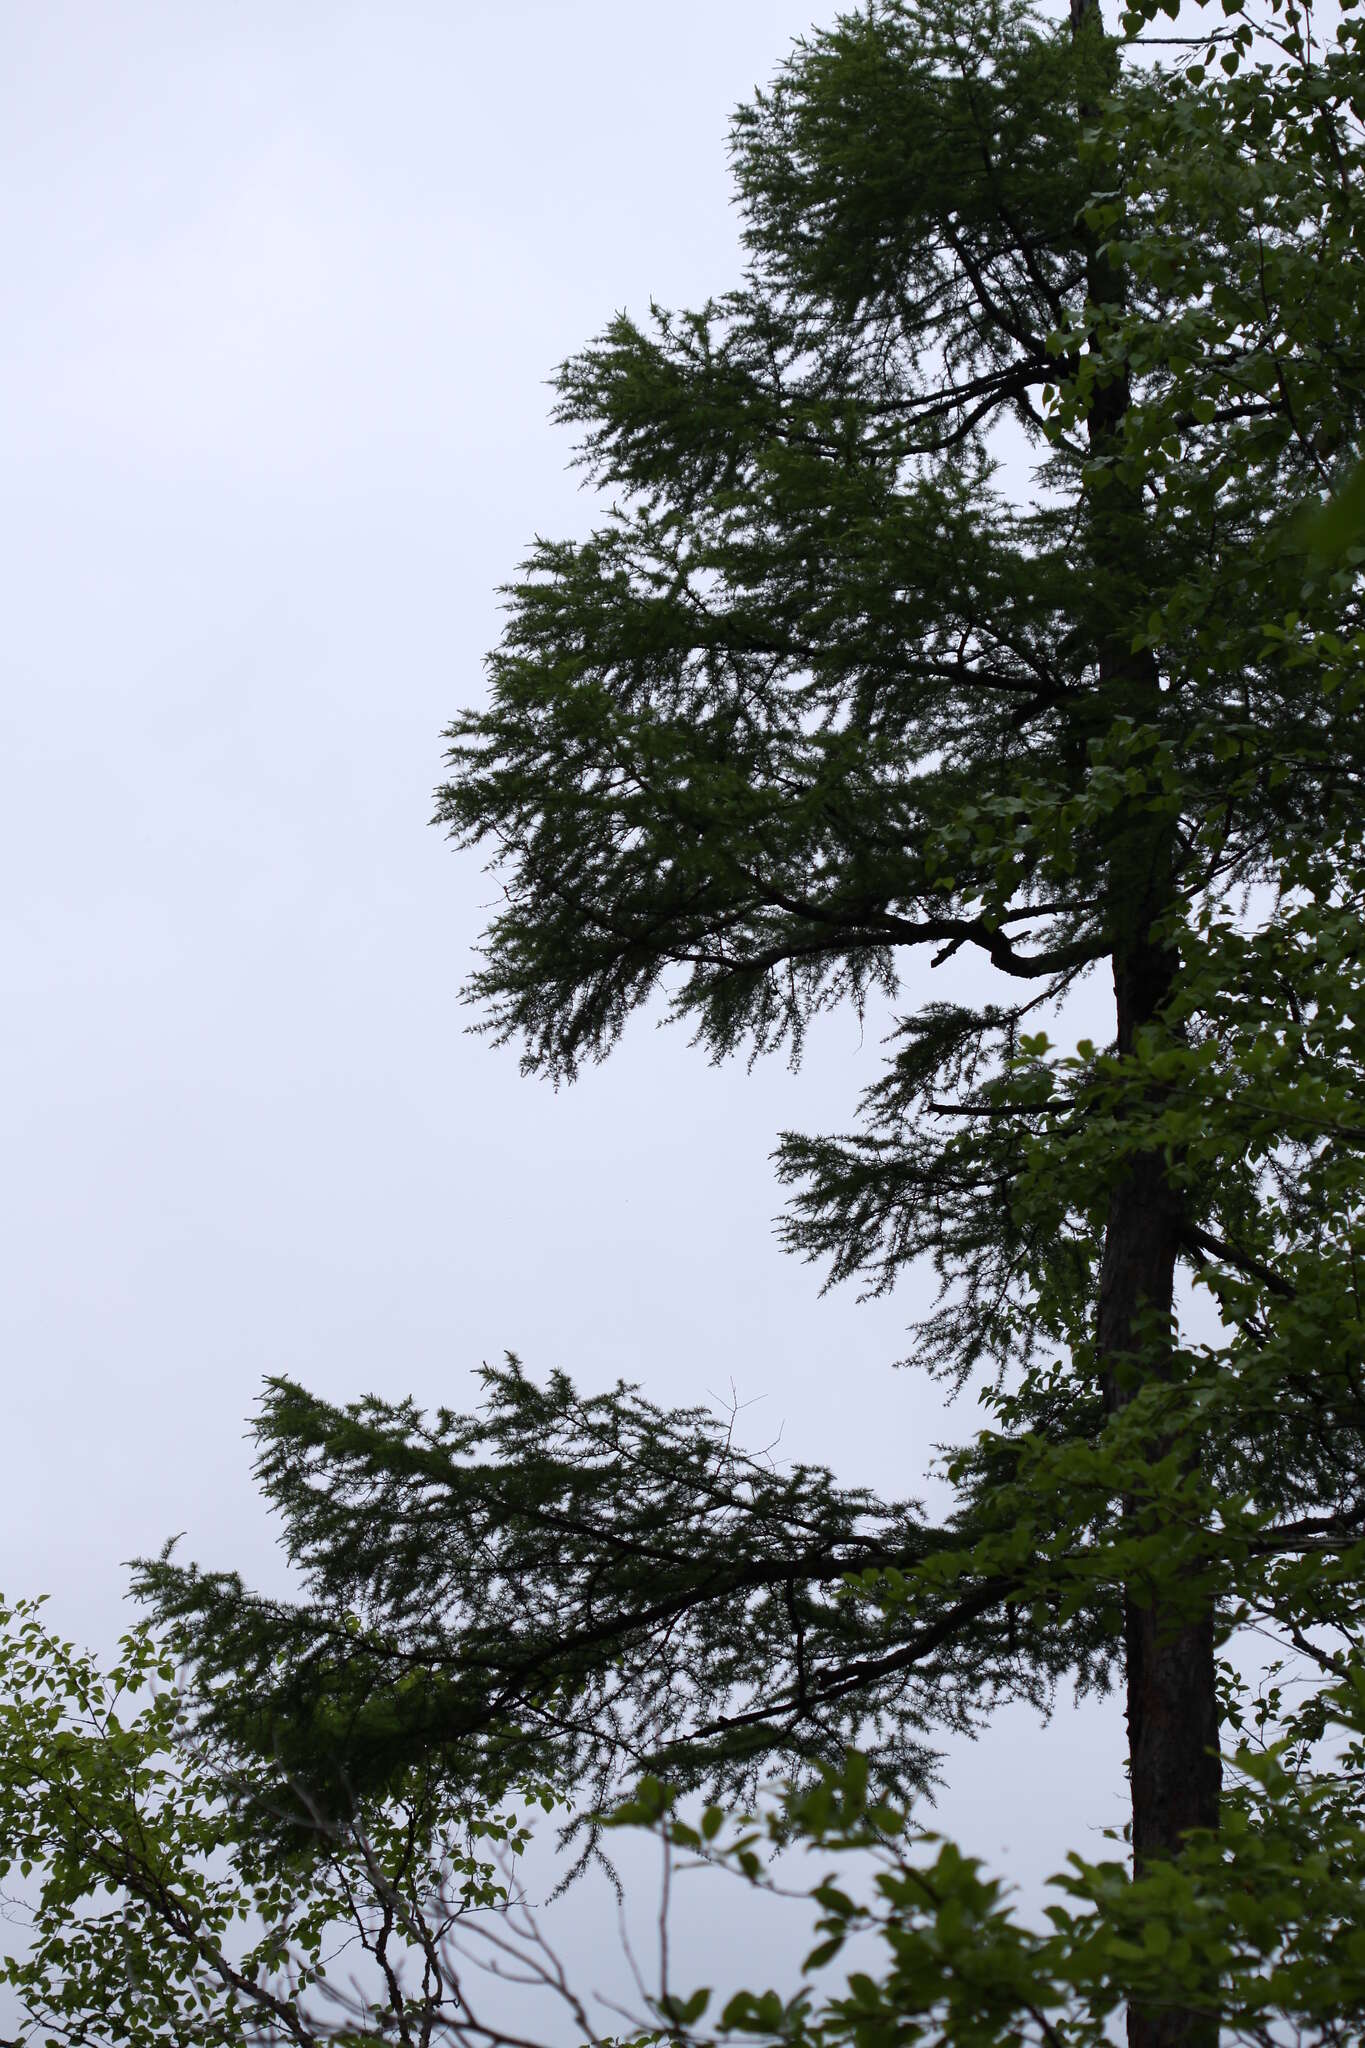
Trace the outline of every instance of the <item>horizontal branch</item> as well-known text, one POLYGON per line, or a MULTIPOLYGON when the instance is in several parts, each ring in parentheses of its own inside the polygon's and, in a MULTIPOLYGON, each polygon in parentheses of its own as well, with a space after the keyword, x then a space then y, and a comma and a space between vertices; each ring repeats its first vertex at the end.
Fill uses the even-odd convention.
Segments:
POLYGON ((1037 1114, 1070 1106, 1063 1097, 1050 1097, 1035 1103, 1026 1103, 967 1105, 945 1103, 931 1100, 927 1105, 931 1113, 948 1116, 973 1116, 990 1118, 1037 1114))
POLYGON ((769 1722, 775 1715, 802 1714, 823 1705, 832 1704, 880 1679, 908 1669, 957 1635, 964 1627, 1007 1597, 1011 1583, 1001 1576, 986 1580, 978 1591, 959 1602, 938 1621, 925 1627, 897 1650, 880 1658, 862 1659, 843 1667, 824 1685, 791 1691, 763 1707, 741 1715, 720 1717, 693 1730, 691 1740, 769 1722))

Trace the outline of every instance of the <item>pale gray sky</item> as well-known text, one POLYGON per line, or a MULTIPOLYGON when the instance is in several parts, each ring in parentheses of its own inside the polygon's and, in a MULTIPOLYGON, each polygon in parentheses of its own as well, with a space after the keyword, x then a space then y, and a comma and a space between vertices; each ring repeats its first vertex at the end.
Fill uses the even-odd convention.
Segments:
MULTIPOLYGON (((7 1022, 4 1330, 10 1435, 0 1587, 51 1593, 66 1632, 106 1647, 122 1623, 123 1560, 183 1528, 188 1554, 277 1579, 271 1532, 252 1491, 243 1425, 264 1372, 283 1369, 337 1398, 373 1390, 459 1404, 477 1361, 509 1347, 596 1386, 626 1373, 663 1400, 694 1401, 735 1382, 761 1433, 890 1491, 914 1491, 933 1442, 968 1425, 912 1375, 889 1372, 915 1299, 859 1307, 777 1253, 769 1149, 780 1126, 840 1127, 878 1055, 846 1015, 818 1032, 806 1071, 711 1069, 679 1035, 637 1026, 614 1061, 559 1096, 472 1037, 456 1000, 491 884, 427 827, 443 722, 482 690, 480 658, 499 630, 495 589, 534 532, 580 531, 590 514, 547 417, 549 369, 620 306, 695 302, 735 280, 738 259, 725 156, 726 117, 811 19, 811 0, 445 1, 0 5, 0 417, 6 650, 4 1010, 7 1022)), ((1120 1811, 1121 1720, 1116 1703, 1036 1730, 1020 1715, 964 1758, 943 1816, 976 1848, 1036 1872, 1120 1811)))

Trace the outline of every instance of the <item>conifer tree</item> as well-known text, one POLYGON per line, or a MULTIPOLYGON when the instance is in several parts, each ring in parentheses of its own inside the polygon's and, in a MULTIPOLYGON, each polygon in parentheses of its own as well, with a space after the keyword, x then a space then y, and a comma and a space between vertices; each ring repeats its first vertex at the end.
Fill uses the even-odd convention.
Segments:
MULTIPOLYGON (((732 148, 749 264, 740 286, 696 312, 618 318, 558 375, 558 412, 610 507, 587 542, 538 542, 514 585, 487 706, 457 719, 438 814, 460 844, 488 850, 505 894, 469 989, 486 1029, 562 1081, 607 1055, 634 1013, 663 1002, 712 1056, 800 1051, 810 1018, 836 1002, 896 1004, 893 1051, 848 1134, 781 1139, 791 1248, 878 1289, 929 1260, 943 1287, 909 1362, 985 1388, 991 1423, 954 1462, 960 1507, 943 1525, 809 1469, 771 1471, 705 1415, 494 1369, 480 1413, 429 1417, 377 1398, 340 1411, 277 1379, 260 1414, 261 1469, 311 1593, 295 1607, 161 1559, 141 1584, 197 1657, 212 1727, 336 1800, 437 1754, 455 1784, 503 1784, 530 1768, 576 1782, 590 1807, 641 1767, 736 1790, 777 1760, 815 1765, 858 1743, 891 1789, 924 1782, 936 1729, 973 1727, 1002 1696, 1046 1697, 1060 1677, 1125 1684, 1136 1867, 1147 1872, 1220 1820, 1220 1648, 1240 1623, 1279 1628, 1309 1655, 1358 1619, 1365 1409, 1354 1317, 1362 1115, 1354 955, 1363 785, 1356 550, 1327 560, 1306 525, 1358 452, 1362 420, 1360 39, 1349 7, 1324 48, 1295 0, 1256 20, 1239 0, 1170 66, 1131 50, 1154 9, 1107 26, 1088 0, 1060 28, 1016 0, 879 0, 805 42, 735 123, 732 148), (1050 1042, 1083 975, 1113 990, 1107 1043, 1050 1042), (1210 1290, 1222 1335, 1197 1343, 1178 1309, 1181 1273, 1210 1290), (985 1002, 956 973, 970 959, 995 975, 985 1002)), ((1129 2016, 1135 2045, 1215 2039, 1218 2020, 1197 2000, 1129 2016)))

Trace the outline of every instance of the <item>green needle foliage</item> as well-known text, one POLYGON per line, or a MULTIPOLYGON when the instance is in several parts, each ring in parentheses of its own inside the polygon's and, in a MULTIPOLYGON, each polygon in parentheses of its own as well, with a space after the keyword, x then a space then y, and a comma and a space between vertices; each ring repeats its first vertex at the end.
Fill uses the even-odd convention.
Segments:
POLYGON ((212 1690, 215 1717, 282 1759, 314 1798, 341 1799, 344 1785, 379 1788, 415 1754, 439 1754, 453 1787, 499 1786, 533 1769, 579 1785, 582 1804, 599 1809, 645 1764, 745 1792, 772 1750, 826 1761, 854 1738, 871 1745, 886 1780, 911 1791, 932 1761, 922 1732, 932 1722, 966 1729, 981 1716, 982 1692, 1045 1699, 1052 1678, 1089 1657, 1094 1624, 1078 1618, 1054 1646, 1002 1605, 1003 1582, 958 1584, 963 1529, 933 1529, 913 1505, 887 1506, 815 1469, 780 1470, 735 1448, 723 1424, 703 1411, 663 1411, 630 1388, 585 1399, 562 1374, 540 1389, 513 1360, 484 1374, 487 1403, 477 1415, 431 1417, 374 1399, 340 1411, 286 1382, 271 1383, 259 1423, 263 1486, 284 1520, 290 1551, 320 1595, 308 1610, 249 1596, 237 1580, 155 1564, 143 1572, 168 1617, 190 1624, 201 1678, 212 1690), (882 1573, 922 1566, 927 1576, 916 1605, 882 1609, 882 1573), (867 1578, 868 1595, 852 1598, 848 1582, 867 1578))
MULTIPOLYGON (((1278 1632, 1336 1681, 1359 1622, 1365 1432, 1358 1283, 1362 1204, 1361 830, 1365 820, 1359 548, 1319 518, 1359 456, 1365 391, 1361 30, 1349 5, 1322 38, 1297 0, 1231 1, 1170 67, 1134 49, 1155 8, 1108 23, 1084 0, 1061 26, 1013 0, 878 0, 798 47, 732 131, 749 266, 739 287, 695 312, 618 318, 558 375, 558 409, 607 508, 586 542, 539 541, 513 584, 487 705, 456 720, 438 816, 462 846, 484 848, 504 890, 468 991, 485 1029, 558 1081, 607 1055, 633 1013, 663 1005, 712 1057, 800 1050, 812 1017, 835 1003, 895 1005, 890 1057, 847 1133, 781 1140, 790 1247, 878 1290, 927 1260, 943 1290, 911 1361, 984 1390, 990 1424, 954 1461, 959 1508, 942 1526, 807 1469, 777 1473, 704 1415, 493 1370, 479 1415, 434 1417, 376 1399, 340 1411, 275 1380, 258 1419, 262 1477, 305 1585, 297 1604, 261 1601, 234 1579, 152 1562, 140 1585, 199 1665, 206 1739, 277 1762, 312 1803, 378 1795, 419 1760, 457 1791, 501 1787, 533 1768, 573 1781, 588 1812, 642 1766, 735 1793, 778 1758, 812 1768, 862 1744, 889 1793, 923 1783, 935 1730, 971 1727, 1003 1697, 1046 1698, 1060 1675, 1126 1684, 1135 1861, 1141 1882, 1220 1824, 1220 1647, 1244 1624, 1278 1632), (1106 1042, 1068 1044, 1065 1003, 1088 972, 1114 993, 1106 1042), (1218 1311, 1190 1320, 1190 1282, 1218 1311)), ((1213 1977, 1159 2012, 1138 1989, 1134 2042, 1210 2040, 1213 1977)))

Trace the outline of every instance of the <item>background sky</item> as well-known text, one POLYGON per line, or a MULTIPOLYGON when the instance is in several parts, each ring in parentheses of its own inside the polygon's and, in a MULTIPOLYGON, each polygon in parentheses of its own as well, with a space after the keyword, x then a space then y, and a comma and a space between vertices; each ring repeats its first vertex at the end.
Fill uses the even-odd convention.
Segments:
MULTIPOLYGON (((620 307, 694 303, 736 281, 739 260, 725 155, 726 118, 811 20, 810 0, 501 0, 73 5, 0 5, 0 549, 5 585, 4 895, 6 1495, 0 1589, 51 1593, 60 1628, 104 1650, 126 1622, 124 1561, 184 1529, 186 1554, 281 1584, 272 1529, 253 1492, 244 1427, 263 1374, 282 1370, 339 1399, 371 1390, 460 1406, 479 1360, 509 1348, 596 1387, 628 1375, 661 1400, 752 1399, 750 1437, 896 1494, 915 1492, 935 1443, 972 1425, 913 1374, 890 1371, 923 1293, 862 1307, 777 1251, 769 1151, 779 1128, 840 1128, 877 1064, 876 1032, 841 1014, 816 1031, 804 1070, 711 1068, 681 1035, 638 1023, 613 1061, 559 1095, 469 1033, 458 996, 494 885, 428 826, 444 722, 482 692, 481 657, 499 633, 497 590, 534 534, 581 532, 592 514, 548 416, 548 372, 620 307)), ((1120 1709, 1062 1703, 1050 1728, 1019 1712, 953 1760, 940 1820, 1029 1883, 1122 1814, 1120 1709)), ((801 1943, 770 1918, 740 1934, 732 1900, 684 1908, 687 1940, 758 1979, 801 1943)), ((614 1916, 584 1891, 561 1910, 590 1978, 615 1950, 614 1916)))

